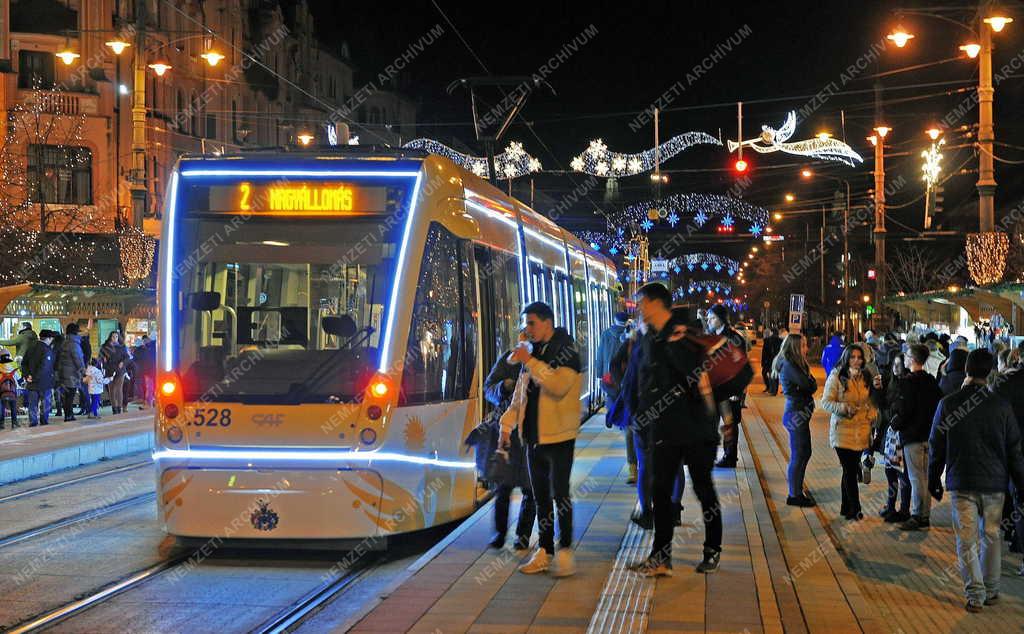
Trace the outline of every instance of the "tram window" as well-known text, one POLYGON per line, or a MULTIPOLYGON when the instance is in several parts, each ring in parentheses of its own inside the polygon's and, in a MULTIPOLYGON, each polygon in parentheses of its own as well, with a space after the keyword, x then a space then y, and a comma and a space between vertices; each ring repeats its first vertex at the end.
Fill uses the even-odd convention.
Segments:
POLYGON ((468 252, 452 234, 438 224, 433 222, 427 235, 413 307, 403 374, 401 398, 403 404, 414 404, 466 398, 468 382, 465 378, 472 368, 464 358, 468 348, 464 344, 465 324, 471 320, 471 314, 463 298, 466 271, 463 262, 468 252))
POLYGON ((584 282, 578 278, 572 277, 572 291, 575 308, 576 330, 575 338, 579 350, 585 350, 588 339, 588 316, 586 290, 584 282))
POLYGON ((569 299, 568 280, 564 273, 556 272, 554 299, 554 303, 553 307, 556 317, 556 325, 564 327, 571 332, 572 331, 571 316, 572 310, 569 304, 569 299))
MULTIPOLYGON (((519 290, 518 257, 514 254, 480 246, 488 254, 480 262, 479 275, 482 296, 485 288, 490 287, 493 294, 487 317, 493 320, 493 345, 491 349, 494 359, 514 346, 520 321, 521 304, 519 290)), ((485 341, 484 346, 490 345, 485 341)))
POLYGON ((476 263, 472 253, 472 243, 465 240, 458 240, 460 256, 459 265, 461 301, 461 338, 462 344, 460 353, 459 374, 458 384, 461 390, 461 398, 466 398, 471 392, 471 386, 476 362, 477 328, 478 310, 475 283, 476 275, 475 271, 476 263))

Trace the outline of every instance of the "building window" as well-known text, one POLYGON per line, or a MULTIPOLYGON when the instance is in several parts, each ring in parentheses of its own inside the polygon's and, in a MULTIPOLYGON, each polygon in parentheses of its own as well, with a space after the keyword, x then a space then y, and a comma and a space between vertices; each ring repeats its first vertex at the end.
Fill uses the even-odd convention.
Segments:
POLYGON ((89 148, 33 144, 29 146, 27 161, 28 166, 27 181, 32 201, 53 204, 87 205, 92 203, 92 163, 92 156, 89 148))
POLYGON ((237 101, 232 100, 231 105, 231 121, 232 141, 238 144, 239 140, 238 135, 237 101))
POLYGON ((19 58, 18 87, 24 89, 51 89, 55 83, 55 57, 53 53, 36 51, 20 50, 19 58))
POLYGON ((181 90, 176 91, 175 116, 178 126, 178 131, 183 134, 189 134, 189 114, 186 110, 184 94, 181 90))
POLYGON ((217 139, 217 124, 216 115, 207 113, 206 118, 206 137, 212 139, 217 139))

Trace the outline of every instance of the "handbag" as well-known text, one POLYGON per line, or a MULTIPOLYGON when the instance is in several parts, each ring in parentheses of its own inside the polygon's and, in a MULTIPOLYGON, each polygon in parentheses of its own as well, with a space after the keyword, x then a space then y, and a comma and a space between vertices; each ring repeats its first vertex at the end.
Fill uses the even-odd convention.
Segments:
POLYGON ((489 481, 498 484, 510 484, 514 483, 517 473, 517 469, 510 456, 508 451, 499 448, 491 454, 487 461, 485 473, 485 478, 489 481))

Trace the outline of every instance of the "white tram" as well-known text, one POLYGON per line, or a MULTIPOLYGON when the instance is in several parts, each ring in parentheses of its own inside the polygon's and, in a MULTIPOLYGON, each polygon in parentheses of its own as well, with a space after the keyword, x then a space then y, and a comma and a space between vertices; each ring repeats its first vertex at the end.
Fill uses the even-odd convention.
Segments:
MULTIPOLYGON (((571 234, 482 179, 440 157, 409 152, 350 150, 327 153, 285 153, 182 157, 171 175, 161 243, 159 292, 158 385, 159 405, 155 420, 159 515, 168 534, 184 537, 338 539, 384 537, 442 524, 472 513, 478 501, 475 461, 462 442, 483 415, 482 380, 499 353, 513 346, 524 302, 543 299, 554 307, 556 322, 574 335, 585 363, 592 362, 601 331, 608 326, 617 300, 615 267, 571 234)), ((589 371, 584 378, 585 414, 600 406, 599 375, 589 371)))

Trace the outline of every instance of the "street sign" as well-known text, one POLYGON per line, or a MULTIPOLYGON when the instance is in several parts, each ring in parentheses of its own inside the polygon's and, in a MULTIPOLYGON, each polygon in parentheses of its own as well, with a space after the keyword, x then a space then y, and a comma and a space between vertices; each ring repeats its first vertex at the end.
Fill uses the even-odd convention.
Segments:
POLYGON ((779 242, 784 241, 784 236, 780 234, 770 234, 762 236, 763 241, 767 243, 770 242, 779 242))
POLYGON ((797 334, 801 332, 802 328, 804 307, 805 307, 805 296, 801 294, 791 294, 790 301, 790 306, 788 330, 792 334, 797 334))
POLYGON ((651 273, 668 273, 668 260, 660 258, 655 258, 650 260, 651 273))

